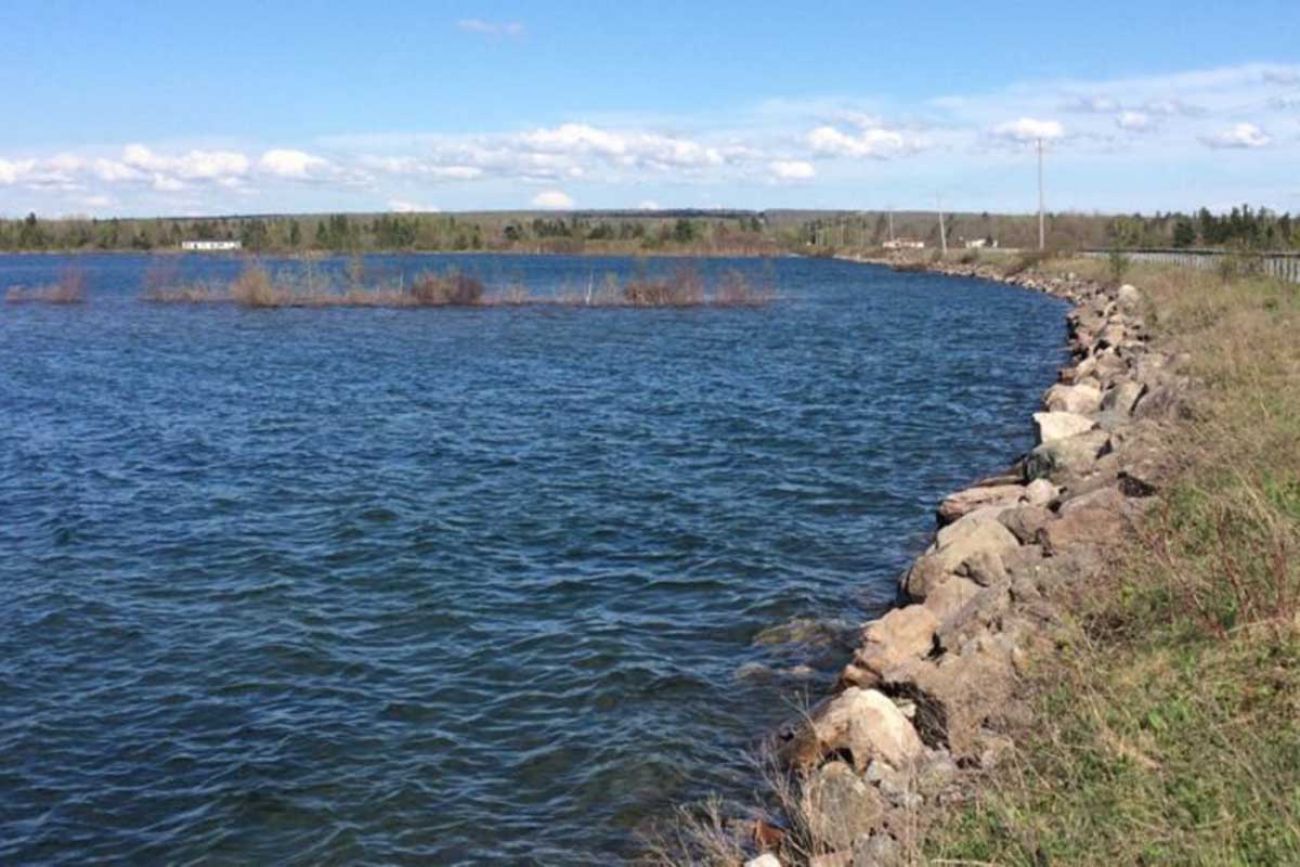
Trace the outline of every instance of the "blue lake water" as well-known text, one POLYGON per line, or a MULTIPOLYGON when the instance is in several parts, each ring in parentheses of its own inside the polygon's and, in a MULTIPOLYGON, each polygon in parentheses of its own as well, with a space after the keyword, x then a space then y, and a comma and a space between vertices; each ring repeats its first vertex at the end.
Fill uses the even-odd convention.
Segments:
MULTIPOLYGON (((150 259, 136 256, 0 257, 0 286, 49 282, 71 261, 85 271, 89 296, 83 306, 0 305, 0 863, 487 863, 610 864, 636 851, 637 836, 678 803, 714 792, 743 800, 756 786, 743 753, 831 679, 844 654, 835 643, 780 644, 779 626, 804 620, 854 623, 891 602, 898 573, 925 540, 938 498, 1030 446, 1029 414, 1062 358, 1062 304, 1012 287, 821 260, 706 261, 706 273, 733 266, 775 279, 781 298, 763 309, 250 309, 146 304, 137 298, 150 259)), ((553 257, 371 257, 370 268, 392 274, 454 264, 487 280, 561 289, 634 268, 668 269, 671 263, 553 257)), ((230 278, 241 266, 229 258, 192 256, 180 261, 187 277, 230 278)))

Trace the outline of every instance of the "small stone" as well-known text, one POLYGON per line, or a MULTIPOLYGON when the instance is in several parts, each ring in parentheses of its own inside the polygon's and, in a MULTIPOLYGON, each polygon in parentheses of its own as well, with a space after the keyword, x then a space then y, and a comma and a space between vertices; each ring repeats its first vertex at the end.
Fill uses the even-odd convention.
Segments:
POLYGON ((745 862, 744 867, 782 867, 782 863, 776 856, 771 853, 764 853, 756 857, 745 862))
POLYGON ((1121 307, 1128 310, 1134 310, 1141 304, 1142 296, 1140 291, 1134 286, 1130 284, 1124 284, 1119 287, 1116 294, 1116 300, 1121 307))
POLYGON ((874 833, 856 840, 853 850, 854 857, 850 867, 904 867, 908 862, 898 842, 891 836, 881 833, 874 833))
POLYGON ((845 850, 814 856, 809 861, 809 867, 851 867, 853 860, 853 854, 851 850, 845 850))

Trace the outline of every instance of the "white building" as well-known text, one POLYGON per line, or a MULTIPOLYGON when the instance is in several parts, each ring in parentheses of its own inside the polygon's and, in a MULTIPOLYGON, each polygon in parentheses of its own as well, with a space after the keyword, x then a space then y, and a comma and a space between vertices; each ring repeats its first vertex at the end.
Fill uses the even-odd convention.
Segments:
POLYGON ((236 251, 242 249, 242 243, 237 240, 188 240, 181 243, 181 249, 185 251, 202 252, 227 251, 236 251))
POLYGON ((892 250, 901 249, 925 249, 925 244, 923 241, 902 239, 893 239, 895 240, 884 241, 883 248, 892 250))

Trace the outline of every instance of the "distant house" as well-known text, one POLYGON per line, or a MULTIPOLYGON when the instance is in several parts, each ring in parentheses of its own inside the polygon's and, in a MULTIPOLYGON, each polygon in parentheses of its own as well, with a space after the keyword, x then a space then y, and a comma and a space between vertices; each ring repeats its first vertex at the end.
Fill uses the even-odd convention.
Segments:
POLYGON ((239 251, 242 247, 242 243, 237 240, 187 240, 181 242, 181 249, 185 251, 202 252, 227 251, 239 251))
POLYGON ((981 239, 966 240, 964 246, 968 249, 995 248, 999 246, 998 241, 985 238, 979 238, 981 239))
POLYGON ((925 242, 917 240, 899 239, 884 241, 883 248, 892 250, 901 249, 925 249, 925 242))

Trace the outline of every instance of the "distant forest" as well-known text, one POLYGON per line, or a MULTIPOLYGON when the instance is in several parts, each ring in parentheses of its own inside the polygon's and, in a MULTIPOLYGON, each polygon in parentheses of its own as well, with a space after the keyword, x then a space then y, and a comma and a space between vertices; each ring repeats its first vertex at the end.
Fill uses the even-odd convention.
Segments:
MULTIPOLYGON (((775 211, 679 211, 511 212, 390 214, 268 215, 131 219, 41 218, 34 214, 18 220, 0 220, 0 251, 160 251, 178 248, 188 240, 238 241, 251 253, 411 251, 500 251, 574 253, 652 253, 756 255, 878 247, 890 237, 891 215, 885 212, 775 211)), ((1194 214, 1112 215, 1061 213, 1048 215, 1047 244, 1054 249, 1178 248, 1300 249, 1300 218, 1244 205, 1216 215, 1205 208, 1194 214)), ((1037 216, 957 213, 944 215, 949 245, 980 240, 1009 248, 1037 246, 1037 216)), ((912 211, 892 213, 893 236, 940 246, 938 214, 912 211)))

